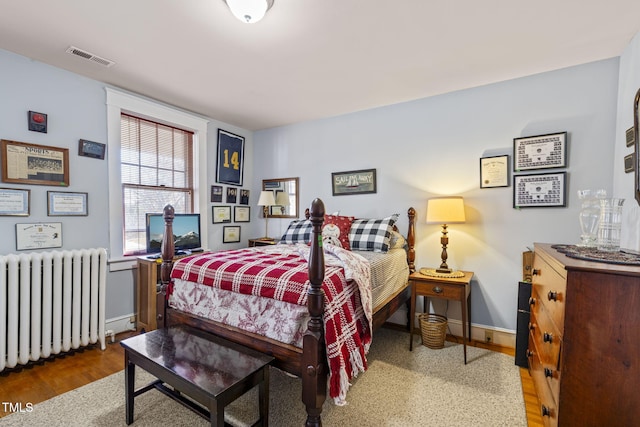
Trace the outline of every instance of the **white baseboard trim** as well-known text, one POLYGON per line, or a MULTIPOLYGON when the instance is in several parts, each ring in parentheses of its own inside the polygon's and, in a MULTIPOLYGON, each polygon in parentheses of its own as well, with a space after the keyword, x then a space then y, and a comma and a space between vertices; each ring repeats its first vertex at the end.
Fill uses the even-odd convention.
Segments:
POLYGON ((105 325, 107 333, 106 334, 111 336, 112 341, 114 335, 120 333, 128 331, 136 331, 135 322, 130 321, 136 317, 132 312, 132 314, 109 319, 106 320, 105 325))

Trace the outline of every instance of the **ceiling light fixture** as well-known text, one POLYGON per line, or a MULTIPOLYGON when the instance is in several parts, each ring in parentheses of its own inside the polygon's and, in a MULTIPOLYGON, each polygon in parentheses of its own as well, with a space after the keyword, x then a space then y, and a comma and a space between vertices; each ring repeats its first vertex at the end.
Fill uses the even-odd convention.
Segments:
POLYGON ((255 23, 261 20, 269 9, 273 6, 274 0, 224 0, 235 17, 245 23, 255 23))

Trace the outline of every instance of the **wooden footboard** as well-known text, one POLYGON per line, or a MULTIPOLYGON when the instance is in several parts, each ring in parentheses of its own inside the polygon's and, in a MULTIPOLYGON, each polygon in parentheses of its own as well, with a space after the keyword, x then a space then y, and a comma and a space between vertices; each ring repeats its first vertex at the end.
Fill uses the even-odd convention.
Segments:
MULTIPOLYGON (((324 298, 322 287, 325 269, 321 230, 325 213, 324 204, 319 198, 312 202, 308 217, 313 226, 308 272, 310 284, 307 304, 310 317, 307 330, 304 336, 302 349, 216 322, 170 308, 166 301, 167 287, 171 281, 170 276, 175 251, 173 239, 162 239, 161 291, 159 296, 164 302, 158 316, 158 327, 164 327, 175 324, 187 324, 275 357, 274 366, 301 377, 302 381, 302 400, 305 405, 307 414, 306 426, 321 426, 321 414, 327 391, 327 380, 329 369, 327 364, 323 322, 324 298)), ((374 309, 373 326, 374 330, 381 326, 388 318, 410 298, 410 288, 406 285, 374 309)), ((407 261, 411 272, 415 271, 415 210, 411 207, 408 211, 409 225, 407 236, 407 261)), ((173 207, 169 205, 164 208, 165 236, 173 236, 173 222, 175 215, 173 207)))

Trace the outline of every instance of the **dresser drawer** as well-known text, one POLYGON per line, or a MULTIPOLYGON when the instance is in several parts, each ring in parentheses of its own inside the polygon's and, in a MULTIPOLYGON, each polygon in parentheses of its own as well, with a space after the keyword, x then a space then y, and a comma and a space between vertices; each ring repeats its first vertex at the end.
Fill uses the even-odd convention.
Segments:
POLYGON ((412 284, 416 289, 416 293, 427 297, 432 296, 439 298, 461 300, 465 294, 465 288, 464 284, 461 285, 432 282, 413 281, 412 284))
MULTIPOLYGON (((545 365, 559 366, 560 351, 562 339, 562 335, 551 320, 544 304, 536 303, 531 305, 531 311, 530 332, 533 336, 538 348, 540 359, 545 365)), ((533 298, 538 300, 539 296, 533 291, 533 298)))
MULTIPOLYGON (((532 376, 540 404, 539 412, 542 416, 543 421, 545 426, 558 426, 558 419, 557 392, 554 394, 547 381, 545 376, 544 365, 541 363, 535 350, 530 353, 529 361, 531 376, 532 376)), ((532 343, 532 338, 530 338, 530 347, 532 343)))
MULTIPOLYGON (((543 376, 556 401, 558 401, 560 386, 561 374, 560 363, 562 342, 556 335, 551 343, 543 341, 545 328, 540 326, 536 313, 531 313, 529 349, 535 354, 539 368, 543 371, 543 376)), ((542 318, 546 317, 543 312, 542 318)), ((546 323, 543 320, 542 324, 546 323)))
POLYGON ((540 257, 534 257, 534 264, 532 294, 537 294, 536 305, 543 305, 558 330, 563 332, 564 326, 564 318, 566 290, 566 271, 563 271, 564 276, 553 268, 540 257))

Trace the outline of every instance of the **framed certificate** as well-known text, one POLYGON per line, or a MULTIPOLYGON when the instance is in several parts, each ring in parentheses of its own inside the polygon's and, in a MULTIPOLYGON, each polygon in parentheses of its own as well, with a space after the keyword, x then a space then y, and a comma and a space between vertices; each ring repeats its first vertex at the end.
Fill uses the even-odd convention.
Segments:
POLYGON ((245 139, 238 135, 219 129, 218 130, 217 165, 216 166, 216 182, 221 183, 242 186, 243 180, 244 145, 245 139))
POLYGON ((16 224, 16 242, 17 250, 56 248, 62 247, 61 223, 36 223, 34 224, 16 224))
POLYGON ((88 193, 63 192, 47 191, 47 216, 88 216, 88 193))
POLYGON ((214 224, 219 223, 227 223, 231 222, 231 206, 212 206, 212 221, 214 224))
POLYGON ((567 152, 566 148, 567 132, 519 138, 514 138, 514 167, 514 171, 521 171, 537 169, 556 168, 566 167, 567 152))
POLYGON ((223 231, 223 243, 235 243, 240 242, 240 237, 241 227, 239 226, 224 226, 223 231))
POLYGON ((250 222, 250 207, 248 206, 234 206, 234 222, 250 222))
POLYGON ((22 189, 0 188, 0 216, 29 216, 30 212, 30 190, 22 189))
POLYGON ((552 173, 529 175, 520 175, 514 176, 514 196, 513 207, 518 208, 541 207, 566 207, 566 172, 552 173))
POLYGON ((509 155, 500 155, 502 156, 485 157, 480 159, 480 188, 507 187, 510 185, 509 180, 509 155))

